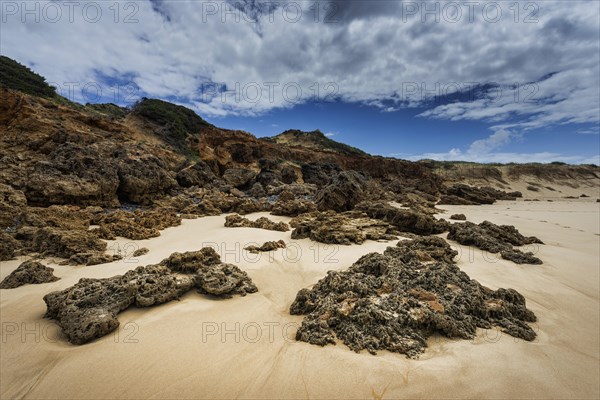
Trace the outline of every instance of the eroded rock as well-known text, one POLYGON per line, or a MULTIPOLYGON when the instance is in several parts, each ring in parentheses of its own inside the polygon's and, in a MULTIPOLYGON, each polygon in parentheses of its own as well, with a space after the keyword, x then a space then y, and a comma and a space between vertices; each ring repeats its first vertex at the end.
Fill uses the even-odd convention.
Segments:
POLYGON ((416 357, 427 348, 427 338, 435 332, 451 338, 472 339, 476 334, 476 329, 498 327, 507 334, 530 341, 537 336, 527 323, 536 321, 535 315, 527 309, 524 297, 513 289, 490 290, 472 279, 455 265, 438 259, 447 260, 450 253, 434 238, 431 243, 408 245, 388 249, 383 254, 371 253, 362 257, 347 270, 339 272, 331 271, 312 288, 300 290, 290 308, 290 314, 306 316, 296 334, 296 340, 318 345, 335 344, 336 337, 357 353, 364 349, 374 354, 381 349, 416 357), (413 254, 421 248, 433 261, 422 262, 413 254))
POLYGON ((103 279, 82 278, 77 284, 64 290, 50 293, 44 297, 47 307, 46 317, 56 320, 63 330, 69 341, 75 344, 83 344, 112 332, 119 326, 117 314, 131 306, 148 307, 177 299, 185 293, 194 288, 200 293, 221 297, 230 297, 235 294, 243 295, 258 291, 246 273, 235 266, 221 262, 219 256, 213 249, 205 248, 199 251, 173 254, 158 265, 150 265, 137 268, 121 275, 103 279))
POLYGON ((318 211, 301 215, 291 220, 290 224, 294 229, 291 235, 293 239, 309 238, 314 241, 330 244, 338 244, 349 245, 353 243, 360 244, 367 240, 392 240, 398 238, 394 235, 398 232, 391 225, 385 222, 369 218, 366 214, 354 211, 342 213, 337 213, 333 211, 321 212, 318 211))
POLYGON ((226 216, 225 227, 244 227, 257 228, 284 232, 290 230, 289 225, 284 222, 276 222, 272 221, 265 217, 259 217, 256 221, 252 221, 237 214, 226 216))
POLYGON ((253 245, 243 248, 251 253, 256 254, 260 252, 267 252, 276 250, 282 248, 286 248, 286 243, 282 240, 278 240, 280 241, 269 241, 260 246, 257 246, 253 245))
POLYGON ((45 266, 39 262, 30 260, 20 264, 18 268, 9 274, 0 284, 0 289, 7 289, 16 288, 23 285, 30 284, 41 284, 56 281, 61 279, 53 275, 54 269, 45 266))
POLYGON ((499 253, 504 258, 520 264, 542 264, 542 261, 530 252, 525 253, 518 249, 514 249, 513 246, 519 246, 535 244, 544 244, 541 240, 535 237, 524 237, 514 226, 502 225, 497 225, 487 221, 485 221, 477 225, 471 222, 452 224, 448 235, 448 239, 457 241, 459 243, 465 245, 473 246, 492 253, 499 253))

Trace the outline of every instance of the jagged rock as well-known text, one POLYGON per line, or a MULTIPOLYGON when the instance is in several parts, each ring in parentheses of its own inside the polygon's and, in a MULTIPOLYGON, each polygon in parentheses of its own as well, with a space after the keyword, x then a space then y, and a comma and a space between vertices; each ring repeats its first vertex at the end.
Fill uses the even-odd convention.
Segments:
POLYGON ((257 174, 253 171, 248 169, 240 168, 230 168, 225 171, 223 175, 223 179, 228 183, 237 188, 240 189, 248 185, 256 178, 257 174))
MULTIPOLYGON (((296 334, 296 340, 318 345, 335 344, 336 337, 357 353, 366 348, 372 355, 382 349, 417 357, 427 346, 427 338, 435 332, 451 338, 472 339, 476 334, 476 328, 488 329, 496 326, 512 336, 531 341, 537 335, 527 323, 536 321, 535 315, 527 309, 524 297, 513 289, 499 289, 494 291, 471 279, 454 264, 441 261, 430 261, 423 264, 413 253, 418 246, 401 245, 401 247, 389 248, 384 254, 372 253, 363 256, 347 270, 339 272, 331 271, 312 288, 300 290, 290 308, 290 314, 306 316, 296 334)), ((442 259, 446 259, 450 253, 446 251, 439 252, 440 248, 435 242, 429 255, 432 260, 442 254, 442 259)), ((428 244, 422 250, 428 252, 428 244)))
POLYGON ((64 143, 56 147, 50 154, 47 161, 40 161, 35 165, 24 190, 28 200, 32 203, 46 206, 52 204, 112 205, 117 205, 116 194, 120 184, 115 162, 102 156, 97 146, 88 146, 72 143, 64 143))
POLYGON ((178 172, 176 176, 176 179, 179 185, 186 188, 194 186, 202 187, 214 181, 216 177, 208 164, 201 160, 198 161, 198 162, 178 172))
POLYGON ((149 253, 149 249, 144 247, 139 249, 138 249, 133 252, 132 255, 134 257, 139 257, 144 255, 148 253, 149 253))
POLYGON ((85 252, 83 253, 79 253, 72 256, 68 259, 68 264, 73 265, 84 265, 89 266, 108 263, 120 260, 123 258, 122 256, 117 254, 113 255, 96 252, 85 252))
POLYGON ((382 220, 392 225, 398 230, 402 232, 409 232, 421 235, 439 234, 449 229, 449 224, 444 220, 437 220, 430 215, 416 212, 412 210, 399 209, 386 203, 361 202, 354 208, 358 211, 361 211, 365 213, 371 218, 382 220))
POLYGON ((130 156, 120 160, 118 168, 119 184, 118 191, 121 198, 128 201, 139 204, 150 204, 155 198, 160 197, 167 193, 170 189, 177 186, 177 182, 164 161, 153 155, 146 155, 142 157, 136 157, 130 156))
POLYGON ((519 250, 513 250, 505 250, 500 252, 502 258, 512 261, 517 264, 526 264, 539 265, 543 263, 539 258, 535 257, 534 253, 530 252, 523 252, 519 250))
POLYGON ((314 184, 320 187, 324 186, 330 181, 331 177, 336 175, 342 170, 337 164, 327 163, 306 163, 301 166, 302 178, 305 183, 314 184))
POLYGON ((292 239, 298 239, 309 238, 314 241, 330 244, 338 244, 349 245, 353 243, 361 244, 366 240, 392 240, 397 238, 394 234, 398 233, 388 223, 369 218, 364 213, 354 212, 337 213, 333 211, 321 212, 318 211, 298 216, 290 221, 290 225, 294 228, 291 235, 292 239))
POLYGON ((262 245, 260 247, 253 245, 248 246, 244 248, 246 250, 250 252, 250 253, 257 254, 260 252, 266 252, 273 251, 280 248, 286 248, 286 243, 282 240, 278 240, 280 241, 270 241, 266 242, 262 245))
POLYGON ((463 184, 454 184, 446 189, 446 194, 440 197, 439 205, 469 205, 492 204, 497 200, 516 200, 517 197, 522 197, 522 193, 517 191, 508 193, 489 187, 474 187, 463 184))
POLYGON ((298 180, 298 174, 297 174, 295 169, 291 167, 285 167, 281 169, 281 179, 284 184, 289 184, 296 183, 298 180))
POLYGON ((303 199, 296 199, 294 194, 289 191, 285 191, 280 194, 278 199, 272 208, 271 214, 275 215, 288 216, 294 217, 306 213, 316 211, 316 205, 311 201, 303 199))
POLYGON ((256 221, 252 221, 237 214, 226 216, 225 227, 244 227, 257 228, 278 231, 284 232, 289 230, 289 226, 284 222, 276 222, 272 221, 265 217, 259 217, 256 221))
POLYGON ((16 240, 13 236, 4 232, 0 231, 0 261, 6 261, 12 259, 16 254, 20 250, 21 246, 20 242, 16 240))
POLYGON ((519 263, 538 264, 543 263, 531 253, 524 253, 511 246, 521 246, 534 243, 543 244, 543 242, 535 237, 524 237, 514 226, 502 225, 496 225, 488 221, 485 221, 478 225, 471 222, 466 222, 458 224, 452 224, 448 235, 448 239, 457 241, 459 244, 474 246, 486 251, 493 253, 500 253, 502 257, 519 263))
POLYGON ((293 194, 295 198, 313 198, 317 191, 317 186, 313 184, 298 184, 294 183, 294 184, 276 186, 269 186, 267 191, 268 195, 273 196, 281 195, 284 192, 289 192, 293 194))
POLYGON ((454 214, 450 216, 451 221, 452 220, 456 220, 465 221, 467 219, 465 215, 463 214, 454 214))
POLYGON ((16 190, 9 186, 0 183, 0 231, 6 229, 14 229, 23 218, 27 204, 27 199, 22 191, 16 190))
POLYGON ((265 189, 264 189, 263 185, 257 182, 252 186, 250 190, 247 191, 247 194, 252 197, 257 198, 266 197, 267 194, 265 189))
POLYGON ((157 265, 150 265, 129 271, 123 275, 104 279, 93 279, 83 278, 77 284, 62 291, 53 292, 43 297, 48 308, 45 317, 55 319, 63 330, 70 342, 77 344, 83 344, 112 332, 119 324, 117 314, 131 306, 148 307, 164 303, 176 299, 194 287, 200 293, 223 297, 229 297, 235 294, 243 295, 256 292, 256 287, 246 273, 229 264, 222 263, 214 250, 206 248, 196 252, 175 253, 157 265))
POLYGON ((395 248, 390 246, 387 250, 385 254, 396 257, 406 263, 411 262, 411 259, 416 258, 420 261, 438 261, 452 264, 454 257, 459 253, 450 246, 444 239, 434 236, 426 236, 424 237, 417 237, 412 240, 403 240, 398 242, 395 248))
POLYGON ((160 236, 160 231, 169 227, 181 225, 181 217, 172 212, 158 209, 153 211, 140 210, 136 210, 132 212, 120 210, 106 214, 99 214, 94 217, 92 221, 96 225, 100 225, 98 229, 93 230, 101 238, 109 240, 113 240, 118 236, 134 240, 142 240, 160 236))
POLYGON ((39 284, 51 282, 61 279, 53 275, 54 269, 45 266, 39 262, 30 260, 22 263, 19 267, 8 275, 0 284, 0 289, 9 289, 18 287, 27 284, 39 284))
POLYGON ((54 256, 68 259, 75 254, 93 251, 102 252, 106 250, 107 244, 98 238, 98 237, 93 231, 81 230, 68 230, 52 227, 37 228, 31 227, 22 227, 17 233, 17 239, 23 241, 30 252, 37 252, 45 256, 54 256))
POLYGON ((343 171, 338 174, 330 183, 317 193, 315 200, 317 207, 320 211, 332 210, 340 212, 352 210, 351 209, 364 198, 364 192, 366 185, 366 178, 361 174, 355 171, 343 171))

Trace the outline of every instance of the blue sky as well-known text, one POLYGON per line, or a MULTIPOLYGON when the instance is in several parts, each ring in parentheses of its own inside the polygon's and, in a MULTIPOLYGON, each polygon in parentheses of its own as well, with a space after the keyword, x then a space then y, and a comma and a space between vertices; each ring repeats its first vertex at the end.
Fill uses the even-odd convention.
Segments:
POLYGON ((434 1, 426 2, 374 0, 280 1, 278 5, 254 0, 142 0, 138 1, 65 3, 61 1, 0 2, 0 52, 33 68, 58 87, 60 93, 78 102, 114 102, 128 106, 141 96, 160 98, 188 106, 217 126, 248 131, 258 136, 273 135, 287 129, 320 130, 337 140, 362 148, 369 153, 415 160, 425 158, 493 162, 564 161, 574 163, 600 163, 600 2, 554 1, 466 2, 434 1))

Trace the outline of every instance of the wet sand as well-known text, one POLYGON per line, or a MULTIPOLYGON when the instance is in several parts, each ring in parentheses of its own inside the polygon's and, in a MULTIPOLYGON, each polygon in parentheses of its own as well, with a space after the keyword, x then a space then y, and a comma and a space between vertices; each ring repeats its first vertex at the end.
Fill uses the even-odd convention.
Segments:
MULTIPOLYGON (((518 265, 461 245, 458 265, 473 278, 492 288, 511 287, 521 292, 539 319, 535 326, 539 338, 529 343, 492 330, 479 330, 477 338, 471 341, 432 337, 425 353, 416 361, 388 351, 373 355, 353 352, 343 345, 320 347, 292 340, 303 317, 289 315, 288 309, 298 290, 313 284, 329 270, 346 268, 362 255, 394 244, 369 241, 362 245, 328 246, 306 240, 291 240, 289 231, 285 233, 248 228, 223 228, 224 216, 184 220, 182 226, 165 230, 160 237, 143 241, 119 240, 109 243, 130 253, 137 247, 149 247, 150 252, 134 261, 130 257, 115 263, 86 267, 61 266, 49 263, 61 281, 0 291, 0 318, 2 325, 2 342, 0 348, 0 398, 329 398, 598 398, 600 368, 599 298, 600 206, 593 199, 546 202, 502 202, 487 206, 438 206, 448 211, 439 218, 463 212, 471 222, 489 221, 516 226, 525 235, 536 235, 547 244, 532 249, 544 262, 543 266, 518 265), (45 311, 43 294, 71 286, 83 277, 110 277, 141 265, 156 263, 176 251, 196 250, 206 245, 214 245, 224 261, 236 264, 248 273, 260 290, 256 294, 219 301, 191 292, 178 301, 147 309, 130 309, 118 315, 122 326, 116 332, 84 346, 67 344, 55 324, 42 318, 45 311), (240 250, 248 244, 281 239, 287 242, 288 249, 256 255, 240 250)), ((17 267, 22 259, 0 263, 0 280, 17 267)), ((251 220, 267 214, 250 214, 251 220)), ((273 219, 286 221, 290 218, 269 216, 273 219)))

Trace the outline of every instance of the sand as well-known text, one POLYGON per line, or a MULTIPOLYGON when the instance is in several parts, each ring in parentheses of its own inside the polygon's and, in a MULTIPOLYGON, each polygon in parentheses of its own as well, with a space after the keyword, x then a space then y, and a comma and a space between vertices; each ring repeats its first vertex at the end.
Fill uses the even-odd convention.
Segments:
MULTIPOLYGON (((568 201, 558 199, 553 202, 501 202, 488 206, 444 206, 446 219, 451 213, 464 213, 472 222, 489 221, 514 225, 524 234, 538 236, 547 244, 533 249, 544 262, 543 266, 518 265, 460 245, 459 266, 471 276, 490 288, 511 287, 521 292, 540 320, 534 325, 539 337, 532 343, 483 329, 473 341, 431 338, 427 351, 416 361, 388 351, 372 356, 366 352, 354 353, 342 344, 323 348, 292 340, 302 318, 287 313, 298 289, 312 285, 329 270, 346 268, 362 255, 372 251, 383 251, 390 243, 369 242, 351 246, 327 246, 306 240, 290 240, 290 234, 249 228, 223 228, 224 216, 185 220, 181 226, 164 230, 160 237, 143 241, 118 240, 110 243, 130 253, 139 246, 151 249, 147 255, 114 263, 88 267, 61 266, 49 263, 61 281, 0 291, 2 338, 0 349, 0 398, 160 398, 463 398, 599 398, 599 276, 600 206, 594 198, 568 201), (226 260, 247 271, 260 290, 256 294, 225 300, 214 300, 189 292, 182 300, 147 309, 129 309, 119 315, 119 331, 84 346, 69 345, 52 322, 41 318, 45 311, 43 294, 70 286, 83 277, 110 277, 138 266, 158 262, 175 251, 196 250, 211 242, 226 260), (247 244, 281 239, 287 241, 289 249, 255 255, 240 250, 247 244)), ((11 273, 22 259, 0 264, 0 279, 11 273)), ((265 214, 250 214, 251 220, 265 214)), ((276 220, 290 220, 284 217, 271 217, 276 220)))

